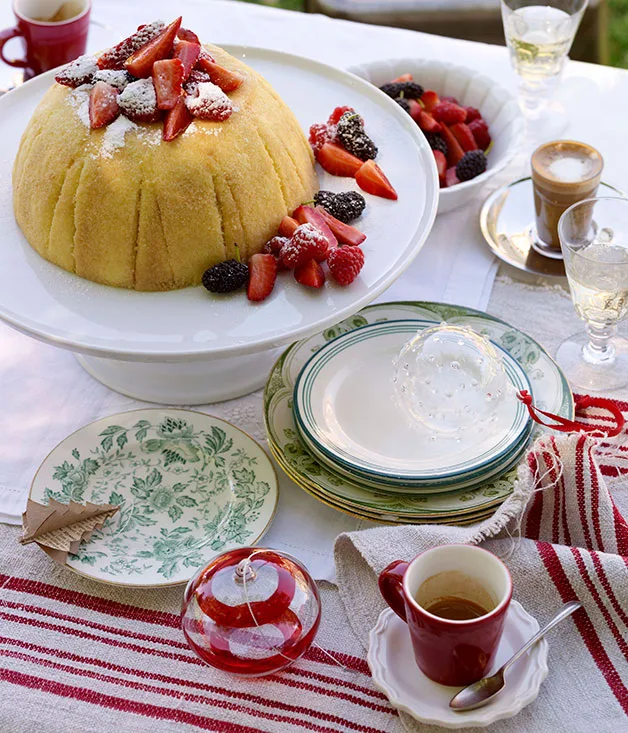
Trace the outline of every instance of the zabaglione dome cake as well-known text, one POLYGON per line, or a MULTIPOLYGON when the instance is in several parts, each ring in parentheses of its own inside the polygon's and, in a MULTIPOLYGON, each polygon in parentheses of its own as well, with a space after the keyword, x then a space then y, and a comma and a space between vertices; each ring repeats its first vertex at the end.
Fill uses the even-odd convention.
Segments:
POLYGON ((318 188, 312 150, 292 111, 260 74, 216 46, 200 46, 195 34, 180 27, 181 19, 167 26, 159 22, 140 27, 134 35, 97 57, 84 56, 62 69, 36 109, 24 133, 13 168, 14 215, 27 240, 41 256, 65 270, 97 283, 143 291, 169 290, 200 284, 204 270, 230 258, 250 259, 275 234, 282 218, 304 202, 311 201, 318 188))

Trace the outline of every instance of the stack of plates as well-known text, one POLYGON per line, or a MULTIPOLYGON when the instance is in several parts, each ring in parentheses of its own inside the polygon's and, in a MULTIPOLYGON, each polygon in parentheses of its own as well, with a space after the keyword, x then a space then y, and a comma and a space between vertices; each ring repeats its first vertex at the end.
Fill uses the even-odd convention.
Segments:
POLYGON ((467 524, 487 519, 512 491, 517 464, 531 439, 532 425, 524 407, 514 399, 505 401, 499 409, 495 430, 466 431, 455 439, 430 440, 407 427, 392 400, 392 361, 401 348, 416 332, 445 320, 450 324, 465 325, 487 336, 501 350, 508 379, 516 390, 529 389, 539 407, 571 418, 574 404, 565 376, 542 348, 528 336, 488 314, 461 307, 429 303, 392 303, 372 306, 323 333, 293 344, 274 366, 265 389, 264 411, 270 448, 280 466, 300 487, 325 503, 347 513, 370 520, 399 523, 467 524))

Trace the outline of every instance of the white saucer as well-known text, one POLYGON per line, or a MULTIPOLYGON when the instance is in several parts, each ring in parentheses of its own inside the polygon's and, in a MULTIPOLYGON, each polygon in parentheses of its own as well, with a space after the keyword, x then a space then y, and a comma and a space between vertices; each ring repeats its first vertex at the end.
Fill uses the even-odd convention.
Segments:
MULTIPOLYGON (((371 632, 367 659, 375 685, 384 692, 394 707, 407 713, 419 721, 452 729, 487 726, 499 720, 514 716, 537 697, 541 684, 548 674, 547 658, 548 646, 546 639, 542 639, 508 672, 506 678, 507 686, 495 700, 482 708, 458 713, 449 708, 448 702, 460 688, 443 686, 429 680, 416 666, 407 626, 391 609, 386 609, 380 614, 377 624, 371 632)), ((491 673, 497 670, 519 648, 539 630, 539 623, 517 602, 512 600, 506 619, 503 634, 491 673)))

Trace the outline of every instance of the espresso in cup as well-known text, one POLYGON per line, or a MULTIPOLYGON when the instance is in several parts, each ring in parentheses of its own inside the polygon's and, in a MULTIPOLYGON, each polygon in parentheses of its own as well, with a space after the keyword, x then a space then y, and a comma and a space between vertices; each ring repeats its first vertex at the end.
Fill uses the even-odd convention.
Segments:
MULTIPOLYGON (((34 17, 31 19, 40 22, 55 23, 59 23, 67 21, 77 16, 85 10, 85 3, 81 0, 68 0, 55 9, 52 5, 48 10, 47 17, 34 17), (49 15, 50 11, 54 14, 49 15)), ((41 12, 40 7, 36 6, 35 12, 41 12)))
POLYGON ((458 571, 447 571, 431 576, 421 584, 415 597, 416 602, 432 615, 451 620, 468 620, 478 618, 485 615, 495 608, 496 604, 495 599, 483 583, 458 571))
POLYGON ((534 151, 531 162, 536 222, 536 241, 533 246, 540 253, 550 257, 561 258, 561 252, 558 234, 558 221, 566 209, 579 201, 595 196, 600 180, 603 167, 603 158, 599 152, 587 144, 575 141, 562 140, 543 144, 534 151))

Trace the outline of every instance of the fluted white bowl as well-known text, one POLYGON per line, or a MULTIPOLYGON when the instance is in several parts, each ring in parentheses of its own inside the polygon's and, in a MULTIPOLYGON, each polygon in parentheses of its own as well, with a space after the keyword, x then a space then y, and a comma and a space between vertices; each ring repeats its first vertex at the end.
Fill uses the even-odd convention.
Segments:
POLYGON ((454 96, 463 106, 472 106, 480 110, 489 127, 493 145, 488 156, 487 171, 473 179, 439 191, 438 213, 443 213, 461 207, 474 198, 485 183, 508 165, 520 147, 524 133, 524 119, 516 99, 512 94, 489 77, 466 67, 445 62, 406 58, 381 60, 350 67, 349 71, 377 86, 381 86, 404 73, 411 73, 416 81, 426 89, 432 89, 442 96, 454 96))

